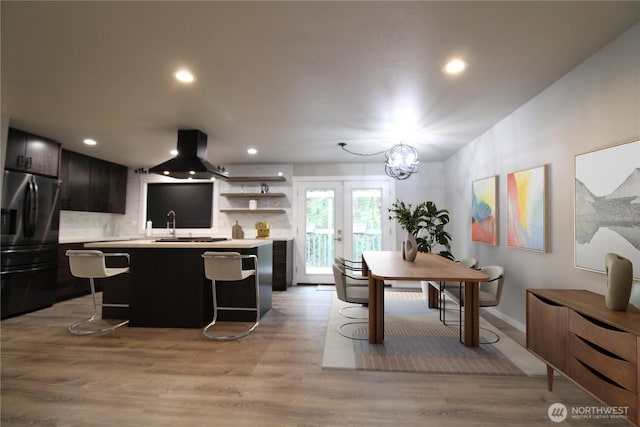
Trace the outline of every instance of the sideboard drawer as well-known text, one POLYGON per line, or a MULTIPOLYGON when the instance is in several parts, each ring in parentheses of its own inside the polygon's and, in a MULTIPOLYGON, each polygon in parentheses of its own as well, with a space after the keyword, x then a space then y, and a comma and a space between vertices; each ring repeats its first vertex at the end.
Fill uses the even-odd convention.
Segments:
POLYGON ((569 357, 569 370, 572 379, 605 403, 611 406, 628 408, 627 418, 637 424, 638 410, 638 398, 636 394, 609 382, 599 376, 581 362, 573 357, 569 357))
POLYGON ((637 355, 636 346, 636 336, 613 327, 597 321, 571 310, 569 314, 569 331, 580 337, 582 337, 594 344, 605 349, 630 362, 635 364, 637 355))
MULTIPOLYGON (((636 364, 627 360, 621 359, 601 348, 594 346, 587 341, 571 333, 569 340, 570 356, 581 362, 585 366, 591 368, 592 372, 597 372, 603 379, 607 379, 619 385, 626 390, 636 394, 637 388, 636 364)), ((569 370, 570 376, 575 374, 569 370)))

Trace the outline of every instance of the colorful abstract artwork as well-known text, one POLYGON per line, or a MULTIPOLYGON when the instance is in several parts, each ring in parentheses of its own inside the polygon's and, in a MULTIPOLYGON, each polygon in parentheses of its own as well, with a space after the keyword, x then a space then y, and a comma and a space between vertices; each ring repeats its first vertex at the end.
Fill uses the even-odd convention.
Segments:
POLYGON ((490 177, 478 180, 472 182, 472 225, 471 227, 472 241, 487 244, 495 245, 497 241, 497 200, 496 196, 497 190, 497 176, 490 177))
POLYGON ((545 229, 546 211, 546 165, 507 174, 507 238, 509 246, 543 252, 546 250, 546 233, 545 229))
POLYGON ((605 273, 605 257, 607 253, 615 253, 630 260, 633 266, 633 278, 640 281, 640 140, 634 141, 575 156, 575 267, 605 273))

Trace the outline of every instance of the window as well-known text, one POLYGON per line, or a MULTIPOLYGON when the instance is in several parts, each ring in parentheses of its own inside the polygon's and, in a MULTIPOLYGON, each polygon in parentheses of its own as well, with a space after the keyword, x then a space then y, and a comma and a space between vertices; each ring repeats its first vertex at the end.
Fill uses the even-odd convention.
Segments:
POLYGON ((202 183, 147 183, 147 197, 146 212, 147 221, 152 221, 154 228, 161 228, 165 226, 167 221, 167 213, 172 210, 176 213, 176 228, 188 229, 203 228, 213 228, 213 183, 206 182, 202 183))

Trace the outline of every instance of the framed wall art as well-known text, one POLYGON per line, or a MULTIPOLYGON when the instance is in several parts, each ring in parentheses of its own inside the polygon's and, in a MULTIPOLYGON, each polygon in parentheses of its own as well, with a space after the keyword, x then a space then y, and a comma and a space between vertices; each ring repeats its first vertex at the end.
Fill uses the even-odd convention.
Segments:
POLYGON ((507 174, 507 236, 508 246, 542 252, 546 252, 546 165, 507 174))
POLYGON ((482 179, 476 180, 472 182, 472 209, 471 228, 472 242, 484 243, 492 245, 496 245, 497 241, 497 176, 493 176, 482 179))
POLYGON ((615 253, 632 261, 634 280, 640 280, 640 139, 575 156, 575 195, 574 204, 575 226, 574 230, 575 240, 575 267, 605 274, 605 257, 607 253, 615 253))

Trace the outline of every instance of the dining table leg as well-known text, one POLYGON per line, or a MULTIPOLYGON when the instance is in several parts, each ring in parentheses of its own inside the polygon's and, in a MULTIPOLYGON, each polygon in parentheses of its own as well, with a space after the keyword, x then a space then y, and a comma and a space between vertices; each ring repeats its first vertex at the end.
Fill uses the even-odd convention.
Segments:
POLYGON ((468 347, 479 347, 479 342, 480 317, 479 314, 479 282, 470 282, 466 281, 464 288, 464 345, 468 347))
POLYGON ((368 342, 374 344, 381 344, 384 339, 384 281, 376 279, 370 276, 369 279, 369 327, 368 342))

